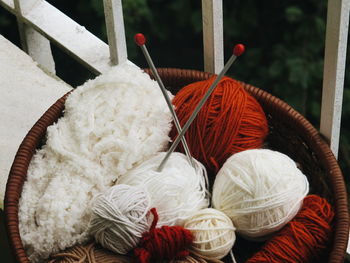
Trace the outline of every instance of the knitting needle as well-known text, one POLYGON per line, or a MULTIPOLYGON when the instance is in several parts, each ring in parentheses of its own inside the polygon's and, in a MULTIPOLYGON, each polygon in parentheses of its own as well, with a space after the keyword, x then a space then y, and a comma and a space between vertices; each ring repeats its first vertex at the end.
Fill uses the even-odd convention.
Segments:
MULTIPOLYGON (((134 39, 136 43, 141 49, 152 72, 161 90, 170 111, 174 120, 175 125, 178 132, 180 134, 182 130, 181 126, 168 94, 166 89, 151 58, 145 44, 146 40, 145 36, 141 33, 137 33, 136 35, 135 33, 134 39)), ((188 160, 192 167, 196 168, 193 161, 191 154, 186 141, 185 137, 182 137, 181 140, 182 143, 188 160)))
POLYGON ((217 76, 212 84, 196 107, 194 111, 188 120, 183 127, 182 130, 167 152, 161 163, 158 168, 158 171, 161 171, 171 154, 175 149, 193 121, 213 91, 216 86, 233 63, 237 58, 239 56, 243 54, 245 50, 245 46, 242 44, 238 44, 234 46, 232 55, 222 70, 217 76))
POLYGON ((232 251, 232 248, 230 251, 230 255, 233 263, 237 263, 237 261, 236 261, 232 251))

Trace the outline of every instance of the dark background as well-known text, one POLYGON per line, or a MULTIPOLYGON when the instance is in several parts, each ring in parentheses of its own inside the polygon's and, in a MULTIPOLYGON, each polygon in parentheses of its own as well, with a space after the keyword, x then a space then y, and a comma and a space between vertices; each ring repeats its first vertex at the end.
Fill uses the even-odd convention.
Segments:
MULTIPOLYGON (((323 64, 327 5, 327 0, 291 0, 247 1, 226 0, 223 7, 224 13, 224 26, 225 60, 227 60, 235 43, 245 43, 247 50, 245 54, 233 65, 228 74, 238 79, 259 87, 284 100, 301 113, 317 128, 319 127, 321 94, 322 90, 323 64)), ((124 18, 128 48, 128 55, 130 60, 141 67, 147 67, 144 57, 132 40, 135 33, 140 32, 144 33, 148 40, 147 46, 156 66, 161 67, 171 67, 203 70, 203 57, 201 7, 201 1, 178 0, 174 1, 158 0, 123 0, 124 18)), ((102 0, 48 0, 56 7, 82 25, 98 37, 107 42, 102 0)), ((95 76, 53 45, 52 47, 56 65, 57 75, 73 86, 81 85, 87 78, 95 76)), ((346 74, 344 96, 343 112, 339 154, 339 161, 347 182, 350 169, 350 103, 349 74, 346 74)), ((18 46, 19 39, 16 21, 15 17, 0 7, 0 33, 18 46)))

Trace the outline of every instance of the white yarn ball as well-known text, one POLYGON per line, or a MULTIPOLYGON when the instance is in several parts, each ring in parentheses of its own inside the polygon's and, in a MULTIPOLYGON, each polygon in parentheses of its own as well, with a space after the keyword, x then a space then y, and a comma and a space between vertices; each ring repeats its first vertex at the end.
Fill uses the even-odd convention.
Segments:
POLYGON ((197 212, 185 221, 184 227, 192 232, 194 238, 192 246, 192 250, 202 256, 212 259, 220 259, 224 257, 229 253, 233 246, 235 242, 236 238, 235 232, 235 228, 230 218, 223 213, 215 209, 207 208, 197 212))
POLYGON ((152 207, 156 207, 159 217, 158 226, 169 225, 182 225, 184 220, 195 211, 208 207, 209 201, 207 187, 207 176, 206 171, 203 165, 193 158, 198 169, 194 169, 189 163, 186 156, 180 152, 175 152, 171 155, 162 171, 158 173, 157 168, 166 154, 163 152, 157 154, 139 165, 124 175, 120 177, 116 183, 132 185, 143 185, 148 191, 151 197, 152 207))
POLYGON ((89 229, 91 234, 94 236, 96 241, 106 248, 116 253, 125 254, 137 246, 143 233, 149 230, 150 226, 148 219, 147 214, 150 209, 150 198, 147 192, 143 188, 120 184, 113 187, 104 193, 99 195, 95 198, 93 207, 92 208, 92 216, 89 229))
POLYGON ((266 149, 256 149, 239 152, 230 157, 225 163, 218 173, 215 180, 213 188, 212 205, 217 209, 223 212, 230 217, 237 230, 237 232, 248 238, 257 238, 266 236, 280 229, 294 217, 301 207, 303 198, 307 195, 309 189, 309 185, 306 177, 297 167, 294 161, 287 156, 279 152, 266 149))

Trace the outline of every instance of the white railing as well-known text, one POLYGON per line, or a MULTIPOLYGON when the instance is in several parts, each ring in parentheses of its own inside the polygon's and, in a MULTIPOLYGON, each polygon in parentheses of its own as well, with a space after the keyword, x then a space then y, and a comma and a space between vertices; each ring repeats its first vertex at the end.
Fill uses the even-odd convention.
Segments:
POLYGON ((109 46, 90 32, 44 0, 1 0, 0 3, 7 9, 17 17, 21 32, 24 47, 31 47, 30 53, 36 61, 52 72, 52 56, 48 41, 51 41, 60 47, 74 58, 92 71, 97 74, 104 72, 110 68, 113 64, 126 60, 126 49, 123 23, 122 12, 121 0, 104 0, 105 4, 105 10, 107 23, 108 39, 111 45, 109 46), (46 43, 47 49, 41 49, 35 42, 46 43), (37 33, 28 37, 28 29, 37 33))
POLYGON ((204 70, 208 72, 219 73, 224 66, 223 38, 223 18, 222 1, 210 0, 202 0, 202 12, 203 34, 204 58, 204 70))
POLYGON ((345 66, 347 47, 348 27, 349 23, 350 1, 348 0, 328 0, 327 24, 326 31, 324 70, 320 125, 320 131, 325 137, 329 139, 330 146, 335 156, 338 156, 338 151, 340 131, 341 122, 342 102, 344 84, 345 66))

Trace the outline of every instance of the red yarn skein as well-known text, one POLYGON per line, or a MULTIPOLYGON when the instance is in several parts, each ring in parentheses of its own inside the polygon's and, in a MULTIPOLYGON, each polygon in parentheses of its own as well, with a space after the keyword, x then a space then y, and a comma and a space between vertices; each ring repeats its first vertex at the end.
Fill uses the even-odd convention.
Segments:
POLYGON ((303 206, 297 215, 269 241, 267 241, 263 248, 247 261, 247 263, 264 263, 262 262, 277 263, 283 262, 290 263, 307 263, 319 259, 322 253, 322 250, 326 248, 332 234, 332 229, 330 224, 334 216, 333 210, 330 204, 325 199, 315 195, 310 195, 304 198, 303 206))
MULTIPOLYGON (((223 77, 218 84, 189 128, 185 135, 191 152, 194 157, 206 166, 209 171, 216 173, 227 159, 233 154, 244 150, 257 148, 261 147, 268 132, 268 127, 265 115, 261 107, 254 97, 249 94, 238 81, 228 77, 223 77)), ((178 118, 182 126, 184 125, 216 77, 210 79, 193 83, 186 86, 177 93, 173 100, 178 118)), ((173 128, 170 135, 173 140, 177 137, 177 131, 173 128)), ((182 146, 178 149, 183 152, 182 146)))
POLYGON ((143 233, 140 243, 139 247, 134 249, 134 253, 140 263, 147 263, 152 261, 150 260, 161 259, 170 260, 176 258, 180 258, 185 257, 189 255, 189 251, 187 249, 191 244, 193 240, 193 234, 188 230, 179 226, 163 226, 160 228, 155 228, 158 221, 158 215, 155 208, 152 208, 151 211, 154 217, 151 227, 149 232, 143 233))

